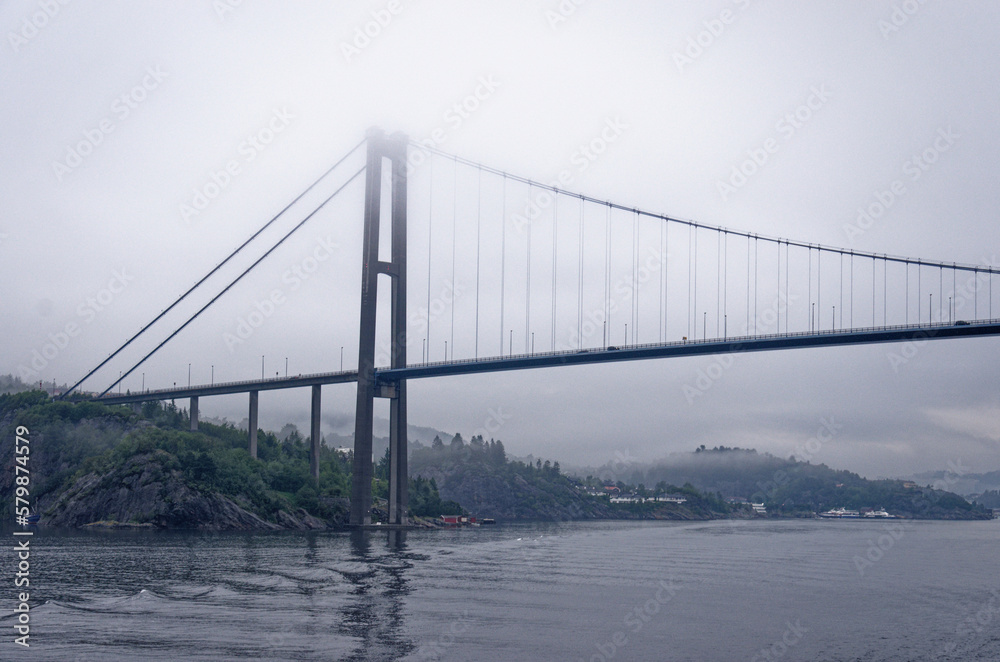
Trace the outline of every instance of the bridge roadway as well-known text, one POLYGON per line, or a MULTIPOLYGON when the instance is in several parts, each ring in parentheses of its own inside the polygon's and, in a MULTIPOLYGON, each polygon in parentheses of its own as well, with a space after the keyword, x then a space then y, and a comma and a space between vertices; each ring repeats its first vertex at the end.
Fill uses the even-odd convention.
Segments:
MULTIPOLYGON (((543 352, 416 364, 397 369, 379 368, 375 371, 377 382, 390 384, 399 380, 560 366, 590 364, 659 358, 721 354, 800 348, 841 346, 916 341, 941 338, 955 338, 1000 335, 1000 319, 966 322, 922 324, 733 337, 722 339, 692 340, 624 346, 543 352)), ((107 395, 90 399, 108 404, 130 404, 156 400, 255 392, 353 382, 357 381, 357 370, 283 377, 153 390, 137 393, 107 395)))

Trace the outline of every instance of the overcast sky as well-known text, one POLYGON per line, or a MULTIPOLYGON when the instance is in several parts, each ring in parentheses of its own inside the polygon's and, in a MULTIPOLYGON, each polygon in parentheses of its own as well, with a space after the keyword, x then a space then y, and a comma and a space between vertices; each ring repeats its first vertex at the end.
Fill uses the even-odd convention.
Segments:
MULTIPOLYGON (((0 270, 3 286, 1 370, 30 379, 73 383, 178 296, 377 126, 435 142, 440 149, 545 182, 568 170, 572 189, 640 208, 761 234, 925 259, 996 265, 1000 244, 1000 128, 997 123, 1000 7, 990 2, 606 2, 602 1, 418 2, 37 2, 0 5, 0 168, 0 270), (857 213, 882 197, 887 211, 861 228, 857 213), (603 152, 583 165, 580 148, 600 138, 603 152), (762 164, 742 181, 733 171, 755 155, 762 164), (934 163, 913 160, 931 150, 934 163)), ((594 465, 618 459, 652 460, 702 444, 748 446, 787 457, 809 443, 811 460, 877 477, 961 466, 977 471, 1000 469, 999 340, 938 340, 916 348, 885 345, 572 367, 410 382, 410 423, 502 438, 510 452, 594 465)), ((159 387, 193 383, 253 378, 270 374, 325 372, 356 363, 361 224, 360 179, 124 383, 124 388, 159 387), (276 311, 237 343, 239 325, 277 290, 276 311)), ((453 241, 461 274, 474 254, 474 175, 435 164, 415 169, 411 208, 411 311, 427 293, 427 209, 435 205, 433 297, 444 291, 453 241), (454 236, 449 197, 455 182, 462 193, 454 236)), ((312 209, 303 206, 216 281, 83 387, 103 389, 312 209)), ((309 391, 264 392, 260 423, 274 430, 289 421, 308 428, 309 391)), ((353 430, 353 386, 324 388, 324 432, 353 430)), ((457 354, 469 353, 472 280, 456 276, 457 354)), ((204 399, 202 415, 244 419, 246 395, 204 399)), ((451 332, 450 309, 431 327, 431 358, 441 358, 451 332)), ((363 164, 360 153, 309 199, 318 202, 363 164)), ((537 238, 540 287, 549 289, 551 238, 537 238)), ((497 184, 483 182, 484 219, 500 215, 497 184)), ((503 331, 495 324, 481 336, 482 353, 496 354, 503 331)), ((524 312, 511 318, 516 352, 525 346, 524 312)), ((526 192, 511 190, 509 214, 523 207, 526 192)), ((537 342, 550 343, 551 321, 538 322, 537 342)), ((558 256, 574 255, 576 245, 562 234, 558 256)), ((496 297, 482 303, 484 320, 497 315, 496 297)), ((424 339, 413 336, 409 356, 421 357, 424 339)), ((571 332, 556 322, 561 342, 571 332)))

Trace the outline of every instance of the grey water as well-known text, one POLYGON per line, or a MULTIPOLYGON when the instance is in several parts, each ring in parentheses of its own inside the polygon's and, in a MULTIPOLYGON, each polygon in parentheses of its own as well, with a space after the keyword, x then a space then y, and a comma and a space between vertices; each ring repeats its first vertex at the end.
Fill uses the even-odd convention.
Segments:
POLYGON ((13 569, 0 620, 0 658, 7 660, 351 660, 585 660, 718 661, 741 660, 1000 660, 1000 521, 971 522, 761 521, 537 523, 461 529, 384 532, 225 534, 155 531, 37 531, 31 542, 30 650, 14 644, 13 569))

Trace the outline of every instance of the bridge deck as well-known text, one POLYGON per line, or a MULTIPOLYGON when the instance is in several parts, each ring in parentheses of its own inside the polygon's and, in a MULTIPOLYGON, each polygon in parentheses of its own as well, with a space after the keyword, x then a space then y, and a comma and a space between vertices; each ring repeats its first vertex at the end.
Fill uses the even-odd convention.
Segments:
MULTIPOLYGON (((591 348, 417 364, 395 369, 381 368, 376 370, 377 379, 383 382, 410 379, 572 365, 589 364, 673 357, 736 353, 785 349, 918 341, 933 339, 1000 335, 1000 318, 970 322, 902 325, 898 326, 804 332, 680 341, 617 347, 591 348)), ((138 393, 107 395, 93 400, 111 404, 124 404, 167 399, 228 394, 353 382, 357 382, 357 370, 329 373, 319 373, 283 378, 274 378, 155 390, 138 393)))

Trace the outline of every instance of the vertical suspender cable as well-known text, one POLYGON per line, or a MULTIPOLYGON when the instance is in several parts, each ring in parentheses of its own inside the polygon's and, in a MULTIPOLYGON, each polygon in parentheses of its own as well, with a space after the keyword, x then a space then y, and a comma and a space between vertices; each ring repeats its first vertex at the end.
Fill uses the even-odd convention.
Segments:
POLYGON ((758 293, 759 289, 758 282, 758 266, 759 262, 758 255, 758 238, 756 234, 754 237, 754 325, 754 335, 758 335, 758 329, 757 324, 759 320, 758 301, 758 293))
POLYGON ((780 333, 781 321, 780 315, 781 307, 780 299, 781 269, 781 254, 780 247, 781 245, 780 240, 776 243, 777 249, 777 258, 776 281, 776 317, 776 332, 780 333))
POLYGON ((746 291, 746 324, 744 333, 749 336, 750 332, 750 266, 751 262, 750 257, 750 235, 747 233, 747 273, 746 282, 747 286, 746 291))
POLYGON ((873 318, 872 325, 873 329, 876 325, 876 317, 875 319, 876 311, 876 259, 874 255, 872 257, 872 265, 873 269, 872 274, 873 279, 872 286, 873 297, 872 304, 873 318))
POLYGON ((888 270, 889 272, 887 254, 883 254, 883 326, 888 327, 888 270))
POLYGON ((839 328, 843 328, 843 252, 840 252, 839 255, 840 265, 839 288, 839 307, 841 312, 839 328))
POLYGON ((692 291, 692 271, 693 249, 692 250, 694 229, 690 224, 688 227, 688 277, 687 281, 688 289, 687 314, 687 332, 686 337, 692 338, 691 328, 692 329, 691 323, 692 291))
POLYGON ((633 346, 637 341, 637 332, 639 312, 638 283, 638 240, 639 218, 638 212, 636 209, 633 224, 633 246, 632 269, 632 312, 633 346))
MULTIPOLYGON (((790 246, 788 241, 786 239, 785 264, 786 269, 785 278, 785 305, 790 308, 789 293, 789 280, 790 246)), ((789 328, 789 324, 790 310, 786 310, 786 320, 785 318, 786 333, 787 335, 789 328)))
MULTIPOLYGON (((452 250, 452 263, 451 288, 453 293, 457 288, 456 281, 456 255, 457 233, 457 169, 458 163, 455 159, 453 173, 453 205, 452 250)), ((452 296, 451 309, 451 332, 450 337, 451 341, 449 345, 452 358, 454 357, 454 353, 455 305, 457 297, 452 296)), ((447 354, 444 360, 448 360, 447 354)))
POLYGON ((578 348, 582 350, 583 344, 582 324, 583 316, 583 275, 584 271, 583 267, 584 253, 584 198, 581 194, 579 204, 579 247, 578 270, 578 328, 577 332, 578 338, 578 348))
POLYGON ((724 319, 723 335, 728 336, 727 322, 728 316, 728 233, 724 231, 724 258, 723 279, 724 283, 723 288, 723 321, 724 319))
POLYGON ((610 227, 612 208, 609 202, 606 209, 605 242, 604 298, 604 310, 602 336, 602 342, 605 347, 609 344, 608 331, 610 324, 610 293, 611 271, 611 232, 610 227))
POLYGON ((661 262, 661 267, 663 271, 662 315, 663 335, 664 342, 667 342, 669 338, 669 271, 671 264, 669 257, 669 224, 665 219, 662 223, 663 239, 661 262))
POLYGON ((814 331, 819 332, 822 328, 822 285, 821 281, 823 248, 821 244, 817 244, 817 260, 816 281, 815 322, 814 331))
POLYGON ((659 225, 660 230, 660 234, 658 247, 660 252, 659 293, 659 313, 658 317, 659 329, 659 342, 664 342, 664 321, 663 300, 664 292, 663 281, 665 276, 664 261, 665 257, 664 252, 664 231, 666 223, 661 221, 659 225))
POLYGON ((503 172, 502 203, 502 208, 501 229, 502 233, 501 250, 501 279, 500 302, 500 355, 503 356, 505 310, 504 306, 505 302, 505 245, 506 229, 507 175, 503 172))
POLYGON ((716 298, 717 306, 717 313, 716 318, 717 324, 716 337, 718 338, 720 334, 721 316, 721 281, 722 265, 721 261, 722 257, 722 252, 721 248, 722 240, 722 233, 717 231, 717 294, 716 298))
POLYGON ((688 320, 687 337, 691 338, 691 261, 694 257, 694 251, 690 248, 695 238, 691 235, 694 233, 694 229, 689 224, 688 229, 688 320))
POLYGON ((481 244, 480 240, 481 232, 481 190, 482 168, 477 168, 478 177, 477 178, 477 239, 476 262, 476 311, 475 334, 475 358, 478 358, 479 320, 480 271, 480 256, 481 244))
POLYGON ((974 272, 974 316, 977 321, 978 319, 978 268, 974 272))
MULTIPOLYGON (((526 287, 525 310, 525 354, 529 354, 530 330, 530 291, 531 269, 531 230, 534 219, 529 218, 527 225, 526 260, 526 287)), ((532 186, 529 182, 529 192, 528 194, 529 206, 531 202, 532 186)))
POLYGON ((809 314, 809 331, 813 332, 812 297, 812 289, 811 285, 812 281, 811 256, 812 249, 810 244, 807 248, 808 254, 808 307, 807 311, 809 314))
POLYGON ((434 181, 433 177, 434 173, 433 169, 434 157, 429 160, 429 176, 430 180, 429 189, 428 236, 428 251, 427 268, 428 274, 426 308, 426 322, 427 352, 425 360, 429 362, 430 346, 430 330, 431 316, 430 312, 431 308, 430 304, 431 290, 431 278, 432 274, 431 265, 433 209, 433 187, 434 181))
POLYGON ((697 299, 697 269, 698 247, 698 227, 694 225, 693 232, 694 230, 693 269, 693 294, 691 315, 693 316, 693 325, 691 329, 692 333, 690 337, 693 339, 696 337, 697 299))
POLYGON ((557 306, 556 302, 557 294, 557 239, 558 217, 558 207, 559 195, 557 191, 554 195, 553 212, 552 256, 551 313, 551 350, 555 352, 556 342, 556 326, 557 306))

